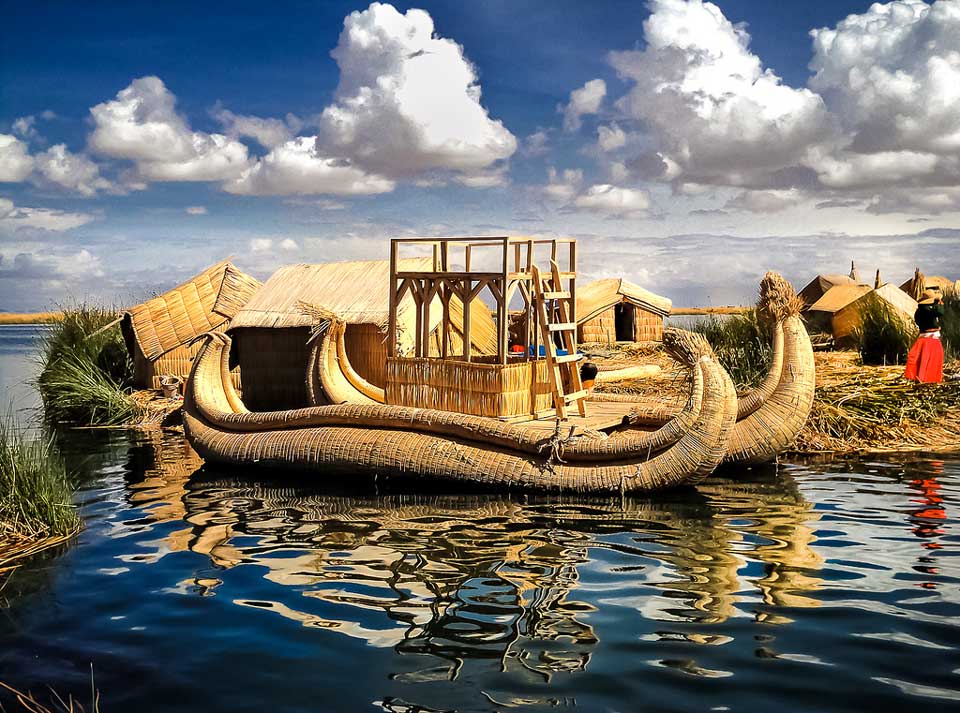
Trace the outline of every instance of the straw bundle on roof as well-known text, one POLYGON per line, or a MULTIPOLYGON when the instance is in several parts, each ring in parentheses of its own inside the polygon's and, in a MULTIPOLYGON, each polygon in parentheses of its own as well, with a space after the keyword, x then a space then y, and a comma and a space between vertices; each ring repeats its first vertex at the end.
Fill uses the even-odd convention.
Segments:
POLYGON ((136 385, 145 388, 160 388, 159 377, 166 374, 184 377, 189 373, 191 361, 197 350, 186 345, 197 336, 213 329, 222 328, 237 311, 261 285, 259 281, 239 270, 228 261, 223 261, 208 268, 190 280, 161 295, 130 309, 124 314, 121 325, 127 345, 134 362, 134 380, 136 385))

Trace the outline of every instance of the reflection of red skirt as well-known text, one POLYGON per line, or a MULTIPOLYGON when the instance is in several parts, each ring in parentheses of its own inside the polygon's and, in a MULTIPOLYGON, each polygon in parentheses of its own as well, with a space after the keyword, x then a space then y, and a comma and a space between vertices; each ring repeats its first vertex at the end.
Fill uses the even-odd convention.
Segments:
POLYGON ((944 354, 939 331, 921 334, 909 352, 904 377, 910 380, 926 383, 941 383, 943 379, 943 366, 944 354))

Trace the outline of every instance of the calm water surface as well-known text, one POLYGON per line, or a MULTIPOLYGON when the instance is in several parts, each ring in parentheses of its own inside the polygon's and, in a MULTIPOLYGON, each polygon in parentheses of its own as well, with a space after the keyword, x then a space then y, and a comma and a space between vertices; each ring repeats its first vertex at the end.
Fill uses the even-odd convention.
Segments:
POLYGON ((63 436, 62 445, 85 478, 78 498, 87 526, 72 547, 37 558, 20 568, 0 592, 0 680, 37 690, 52 682, 62 692, 86 690, 92 661, 106 711, 462 711, 575 709, 584 711, 691 710, 770 711, 955 710, 960 693, 960 538, 960 461, 924 457, 790 466, 724 474, 695 490, 645 499, 571 499, 405 492, 366 480, 337 489, 240 469, 207 469, 179 435, 85 431, 63 436))

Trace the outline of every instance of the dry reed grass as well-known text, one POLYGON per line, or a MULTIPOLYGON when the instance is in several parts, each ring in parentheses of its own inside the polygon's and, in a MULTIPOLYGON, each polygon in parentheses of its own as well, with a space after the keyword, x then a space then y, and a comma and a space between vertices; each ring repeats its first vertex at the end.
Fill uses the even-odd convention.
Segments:
MULTIPOLYGON (((65 699, 52 688, 48 687, 49 698, 47 702, 42 701, 31 691, 24 692, 5 683, 0 680, 0 691, 9 694, 24 713, 85 713, 88 709, 70 695, 65 699)), ((93 668, 91 664, 90 691, 90 713, 100 713, 100 692, 96 688, 93 676, 93 668)), ((6 711, 5 707, 0 699, 0 711, 6 711)))
MULTIPOLYGON (((807 423, 792 450, 802 453, 842 453, 902 451, 926 449, 947 450, 960 450, 960 381, 947 381, 942 384, 915 384, 902 379, 903 368, 899 366, 862 366, 855 351, 816 354, 818 381, 813 409, 807 423)), ((947 365, 947 374, 960 373, 960 361, 947 365)))

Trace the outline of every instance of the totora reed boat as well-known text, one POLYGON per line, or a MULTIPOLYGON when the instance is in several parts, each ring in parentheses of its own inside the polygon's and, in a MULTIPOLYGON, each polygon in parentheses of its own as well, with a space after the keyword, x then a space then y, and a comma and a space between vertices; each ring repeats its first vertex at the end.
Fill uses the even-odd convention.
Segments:
MULTIPOLYGON (((668 327, 663 338, 666 351, 689 370, 689 392, 683 408, 671 410, 635 400, 590 394, 580 381, 580 356, 576 346, 576 243, 572 239, 501 238, 398 239, 391 242, 385 367, 379 384, 353 366, 347 344, 351 325, 339 309, 296 299, 298 316, 310 324, 302 373, 304 404, 298 408, 259 411, 248 409, 230 374, 236 354, 233 331, 205 334, 185 390, 184 427, 192 446, 209 462, 307 470, 318 477, 375 474, 474 484, 492 488, 592 492, 645 492, 698 483, 725 460, 751 462, 771 459, 794 438, 809 411, 813 390, 813 363, 805 330, 796 316, 794 291, 779 275, 767 274, 761 290, 761 306, 774 320, 774 356, 767 379, 756 391, 740 396, 703 336, 668 327), (480 350, 470 331, 479 296, 486 291, 494 308, 489 349, 480 350), (519 337, 508 345, 508 310, 518 302, 519 337), (432 252, 426 261, 404 258, 404 248, 432 252), (551 267, 542 273, 536 262, 545 258, 551 267)), ((244 392, 250 379, 243 371, 244 392)))

